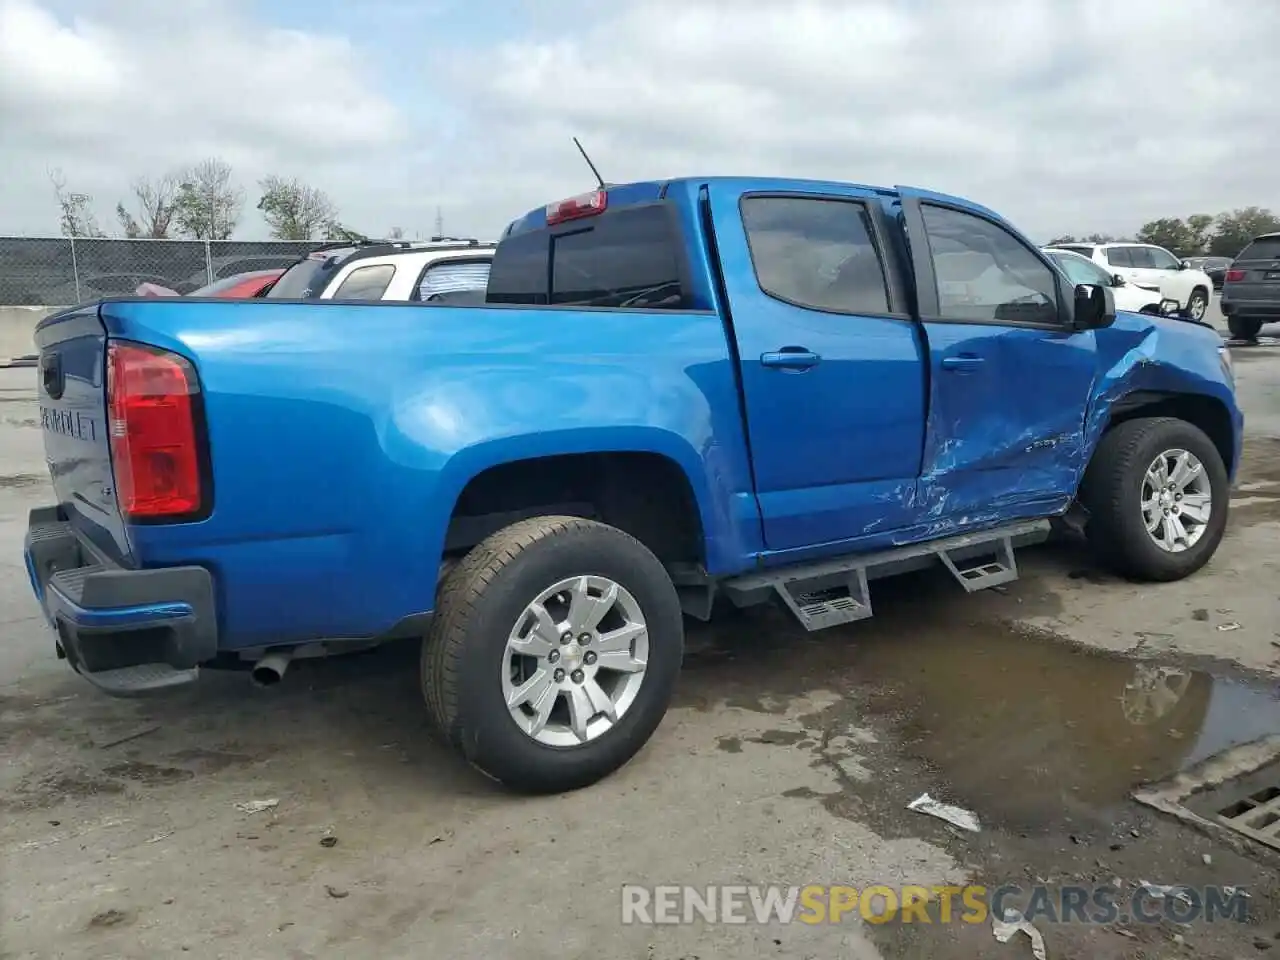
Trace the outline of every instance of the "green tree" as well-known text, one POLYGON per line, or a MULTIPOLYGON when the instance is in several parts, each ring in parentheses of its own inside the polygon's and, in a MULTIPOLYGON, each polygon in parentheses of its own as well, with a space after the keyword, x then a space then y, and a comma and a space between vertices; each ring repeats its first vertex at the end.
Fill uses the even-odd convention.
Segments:
POLYGON ((1136 238, 1139 242, 1152 244, 1165 248, 1180 258, 1187 258, 1203 252, 1203 244, 1197 244, 1195 233, 1186 221, 1179 218, 1162 218, 1144 224, 1138 231, 1136 238))
POLYGON ((337 209, 327 194, 296 179, 286 179, 272 175, 259 182, 263 193, 257 205, 268 225, 274 238, 293 241, 313 239, 327 231, 337 218, 337 209))
POLYGON ((369 237, 334 220, 326 225, 324 240, 358 243, 369 241, 369 237))
POLYGON ((191 238, 205 240, 228 240, 238 224, 245 191, 233 184, 231 166, 217 158, 210 158, 190 167, 180 175, 178 189, 174 204, 173 220, 182 232, 191 238))
POLYGON ((1215 228, 1209 243, 1209 254, 1235 258, 1253 238, 1261 234, 1280 231, 1280 219, 1270 209, 1252 206, 1219 215, 1216 219, 1215 228))

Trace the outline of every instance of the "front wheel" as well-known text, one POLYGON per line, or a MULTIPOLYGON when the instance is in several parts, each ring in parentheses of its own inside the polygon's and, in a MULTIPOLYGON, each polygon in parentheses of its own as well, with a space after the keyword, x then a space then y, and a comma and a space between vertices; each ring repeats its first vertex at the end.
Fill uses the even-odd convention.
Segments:
POLYGON ((1197 287, 1192 292, 1188 300, 1185 310, 1187 317, 1196 321, 1202 321, 1209 307, 1209 294, 1203 287, 1197 287))
POLYGON ((1214 554, 1225 532, 1229 502, 1229 482, 1222 458, 1211 440, 1197 426, 1176 418, 1158 417, 1129 420, 1110 430, 1099 443, 1081 485, 1080 498, 1090 515, 1085 534, 1102 561, 1122 575, 1137 581, 1174 581, 1188 576, 1204 566, 1214 554))
POLYGON ((453 747, 478 769, 513 789, 541 793, 572 790, 592 784, 623 766, 643 747, 663 719, 671 699, 683 656, 683 619, 677 593, 661 563, 644 545, 614 527, 573 517, 543 517, 515 523, 482 542, 448 575, 422 652, 420 681, 431 718, 453 747))

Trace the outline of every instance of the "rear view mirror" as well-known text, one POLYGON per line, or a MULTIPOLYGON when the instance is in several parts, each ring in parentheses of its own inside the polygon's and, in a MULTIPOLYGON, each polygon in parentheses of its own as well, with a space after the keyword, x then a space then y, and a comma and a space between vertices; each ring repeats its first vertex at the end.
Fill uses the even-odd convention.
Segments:
POLYGON ((1099 285, 1081 284, 1074 287, 1074 319, 1073 324, 1076 330, 1088 330, 1110 326, 1115 320, 1114 297, 1109 288, 1099 285))

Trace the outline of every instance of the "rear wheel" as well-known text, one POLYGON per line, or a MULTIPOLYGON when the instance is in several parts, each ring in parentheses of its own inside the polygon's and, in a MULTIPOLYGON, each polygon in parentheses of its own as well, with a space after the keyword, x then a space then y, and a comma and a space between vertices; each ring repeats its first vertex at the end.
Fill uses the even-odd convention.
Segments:
POLYGON ((1121 424, 1104 435, 1085 474, 1079 498, 1091 514, 1085 532, 1101 561, 1130 579, 1145 581, 1170 581, 1182 579, 1203 567, 1217 550, 1227 523, 1229 493, 1226 469, 1216 447, 1197 426, 1171 417, 1135 419, 1121 424))
POLYGON ((683 655, 683 619, 676 591, 660 561, 643 545, 618 529, 575 517, 543 517, 514 524, 483 541, 448 575, 422 654, 421 682, 430 715, 450 744, 478 769, 514 789, 533 792, 558 792, 583 787, 602 779, 628 762, 650 738, 669 706, 683 655))
POLYGON ((1261 319, 1233 316, 1228 318, 1228 329, 1234 339, 1251 341, 1256 339, 1263 325, 1261 319))
POLYGON ((1202 287, 1196 287, 1192 292, 1188 300, 1185 310, 1186 314, 1190 319, 1198 321, 1203 320, 1209 305, 1209 293, 1202 287))

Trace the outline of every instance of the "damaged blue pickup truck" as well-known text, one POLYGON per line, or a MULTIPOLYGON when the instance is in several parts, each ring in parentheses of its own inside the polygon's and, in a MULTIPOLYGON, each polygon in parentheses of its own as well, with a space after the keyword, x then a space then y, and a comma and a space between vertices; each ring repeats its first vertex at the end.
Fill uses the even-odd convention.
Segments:
POLYGON ((1229 355, 1213 328, 1183 320, 1115 312, 1109 289, 1073 285, 1037 247, 994 212, 961 199, 914 189, 789 180, 707 178, 611 186, 528 213, 504 231, 483 305, 112 299, 56 314, 40 323, 38 388, 46 450, 58 503, 31 512, 25 553, 32 586, 56 636, 56 654, 107 694, 136 695, 191 683, 202 667, 245 666, 263 683, 281 679, 290 661, 420 636, 422 694, 437 729, 475 767, 515 789, 560 792, 607 777, 639 751, 664 718, 681 665, 685 615, 707 619, 718 601, 744 606, 777 599, 811 631, 872 616, 870 580, 938 563, 968 592, 1016 579, 1015 550, 1063 522, 1086 535, 1104 562, 1135 580, 1176 581, 1204 566, 1221 542, 1243 434, 1229 355))

